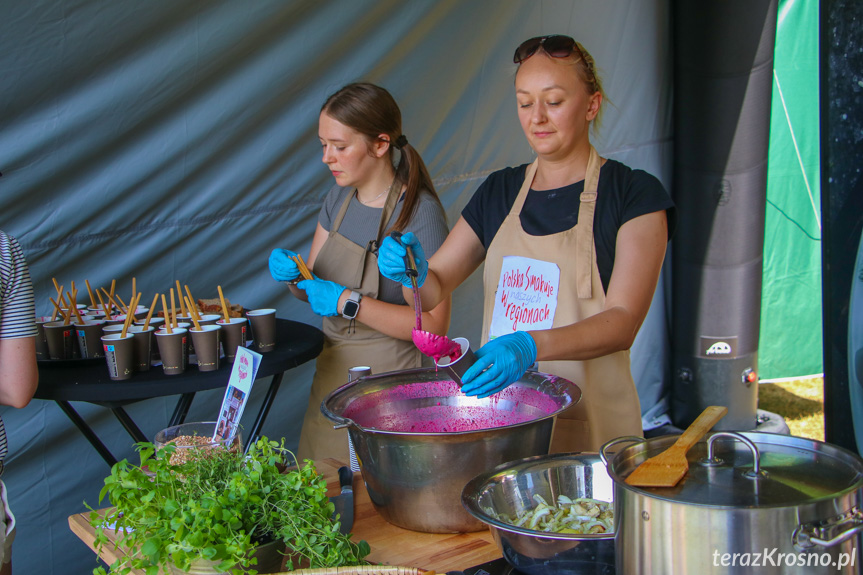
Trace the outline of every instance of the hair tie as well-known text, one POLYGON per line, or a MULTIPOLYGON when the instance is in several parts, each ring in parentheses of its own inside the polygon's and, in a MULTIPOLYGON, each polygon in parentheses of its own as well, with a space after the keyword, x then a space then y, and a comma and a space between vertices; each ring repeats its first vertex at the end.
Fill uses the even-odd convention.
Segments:
POLYGON ((403 134, 399 136, 396 139, 394 144, 397 149, 401 149, 405 147, 408 143, 406 136, 403 134))

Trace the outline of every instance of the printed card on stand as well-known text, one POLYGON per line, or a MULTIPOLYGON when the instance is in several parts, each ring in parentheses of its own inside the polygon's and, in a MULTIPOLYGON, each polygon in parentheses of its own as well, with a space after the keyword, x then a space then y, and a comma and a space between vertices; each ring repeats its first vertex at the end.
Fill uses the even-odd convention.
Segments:
POLYGON ((218 418, 213 440, 225 440, 232 441, 235 435, 251 389, 256 377, 262 355, 243 347, 238 347, 235 359, 218 418))

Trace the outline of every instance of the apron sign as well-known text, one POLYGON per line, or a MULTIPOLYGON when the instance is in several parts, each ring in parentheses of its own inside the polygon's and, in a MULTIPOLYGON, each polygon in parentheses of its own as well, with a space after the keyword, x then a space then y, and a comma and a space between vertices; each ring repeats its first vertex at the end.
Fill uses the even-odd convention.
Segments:
POLYGON ((498 285, 495 295, 494 308, 489 333, 489 339, 517 331, 550 329, 553 324, 556 309, 560 278, 560 269, 555 263, 519 256, 504 256, 498 285))

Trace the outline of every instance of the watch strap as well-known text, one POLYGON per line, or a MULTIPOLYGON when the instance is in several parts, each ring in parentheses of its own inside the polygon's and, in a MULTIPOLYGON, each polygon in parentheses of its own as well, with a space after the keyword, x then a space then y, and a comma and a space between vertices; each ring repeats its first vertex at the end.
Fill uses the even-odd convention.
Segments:
POLYGON ((351 291, 343 307, 341 314, 343 318, 354 320, 359 310, 359 303, 363 295, 356 291, 351 291), (355 305, 351 305, 352 302, 355 305))

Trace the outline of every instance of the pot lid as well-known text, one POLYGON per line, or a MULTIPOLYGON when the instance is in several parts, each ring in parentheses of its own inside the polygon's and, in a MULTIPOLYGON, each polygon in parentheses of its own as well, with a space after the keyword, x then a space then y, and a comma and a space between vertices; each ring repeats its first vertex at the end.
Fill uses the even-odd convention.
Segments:
POLYGON ((687 455, 690 470, 674 488, 650 488, 634 487, 624 483, 625 478, 643 461, 660 453, 672 445, 679 436, 669 436, 652 439, 624 448, 610 459, 608 469, 616 484, 628 490, 654 498, 709 507, 775 507, 797 505, 835 497, 863 486, 863 460, 854 453, 833 445, 800 437, 758 432, 716 432, 692 447, 687 455))

